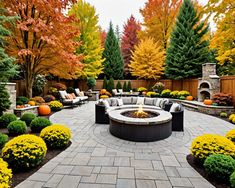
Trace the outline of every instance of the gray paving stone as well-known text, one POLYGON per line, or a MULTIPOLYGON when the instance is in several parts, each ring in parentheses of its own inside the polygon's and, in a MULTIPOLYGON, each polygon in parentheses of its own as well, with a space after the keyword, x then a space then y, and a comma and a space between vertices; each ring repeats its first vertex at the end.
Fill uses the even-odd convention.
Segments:
POLYGON ((95 174, 100 173, 101 169, 101 167, 99 166, 95 166, 92 172, 93 173, 97 173, 95 174))
POLYGON ((58 165, 52 172, 52 173, 59 174, 70 174, 71 170, 72 172, 73 166, 62 165, 58 165))
POLYGON ((161 161, 152 161, 152 163, 155 171, 156 170, 164 170, 164 169, 163 165, 161 161))
POLYGON ((34 181, 32 180, 36 181, 40 181, 45 182, 49 180, 52 176, 52 174, 40 173, 37 172, 35 173, 28 178, 28 180, 34 181))
POLYGON ((136 182, 137 188, 156 188, 155 182, 152 180, 136 180, 136 182))
POLYGON ((173 187, 174 186, 178 186, 183 187, 181 186, 186 187, 193 187, 192 183, 190 182, 188 178, 181 178, 173 177, 169 177, 170 181, 173 187))
POLYGON ((95 148, 91 155, 92 156, 105 156, 106 150, 106 148, 95 148))
POLYGON ((114 166, 130 166, 130 158, 128 157, 115 157, 114 164, 114 166))
POLYGON ((60 182, 57 187, 58 188, 76 188, 78 185, 81 178, 80 176, 65 175, 60 182))
POLYGON ((200 178, 189 178, 190 182, 192 183, 195 188, 213 188, 214 186, 210 184, 207 180, 200 178))
POLYGON ((75 166, 71 172, 69 173, 72 175, 89 176, 90 176, 93 169, 93 167, 89 166, 75 166))
POLYGON ((87 165, 90 160, 91 156, 90 158, 90 153, 79 153, 75 156, 77 157, 74 157, 70 164, 73 165, 87 165))
POLYGON ((27 180, 25 181, 24 181, 17 186, 17 188, 39 188, 43 187, 44 182, 31 181, 27 180))
POLYGON ((136 168, 134 169, 153 169, 153 166, 150 160, 135 160, 131 159, 131 166, 134 167, 136 168))
POLYGON ((172 188, 172 186, 170 182, 171 181, 167 181, 157 180, 155 181, 157 188, 172 188))
POLYGON ((134 168, 132 167, 119 167, 118 170, 118 178, 121 178, 134 179, 134 168))
POLYGON ((42 186, 44 187, 46 187, 50 188, 48 187, 52 188, 56 188, 57 187, 59 183, 62 179, 64 176, 65 175, 55 174, 46 182, 47 183, 42 186))
POLYGON ((112 166, 114 162, 114 157, 91 157, 90 162, 89 160, 89 165, 104 166, 112 166))
POLYGON ((109 184, 116 184, 117 178, 117 176, 116 175, 104 174, 98 174, 96 181, 96 183, 109 184))
POLYGON ((136 188, 135 181, 136 180, 130 179, 117 179, 117 184, 116 188, 136 188))
POLYGON ((136 179, 146 179, 161 180, 168 180, 168 178, 165 172, 166 171, 161 171, 145 170, 135 170, 135 175, 136 179))
POLYGON ((102 166, 101 171, 100 173, 107 174, 117 174, 118 170, 118 167, 103 167, 102 166))
POLYGON ((166 156, 160 155, 160 157, 164 166, 180 166, 179 162, 177 160, 174 156, 166 156))
POLYGON ((80 182, 87 183, 95 183, 97 178, 97 174, 92 174, 89 176, 82 176, 80 182))
POLYGON ((177 167, 165 167, 165 171, 166 171, 168 177, 180 177, 180 176, 176 168, 177 167))
POLYGON ((98 184, 94 184, 80 183, 78 187, 79 188, 115 188, 115 185, 110 185, 98 184))
POLYGON ((201 176, 195 171, 195 170, 191 168, 187 168, 177 167, 177 171, 178 171, 181 177, 187 177, 185 178, 189 177, 196 178, 201 176))

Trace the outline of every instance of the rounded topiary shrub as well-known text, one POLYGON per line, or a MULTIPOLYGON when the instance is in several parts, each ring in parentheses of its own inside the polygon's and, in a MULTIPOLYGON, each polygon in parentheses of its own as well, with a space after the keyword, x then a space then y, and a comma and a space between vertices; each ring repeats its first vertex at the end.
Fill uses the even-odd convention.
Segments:
POLYGON ((214 154, 207 157, 204 163, 205 170, 206 170, 208 174, 221 180, 229 180, 230 175, 234 172, 235 168, 235 160, 230 156, 225 155, 221 154, 214 154))
POLYGON ((25 122, 28 127, 32 121, 32 120, 36 118, 36 115, 32 113, 24 113, 21 118, 21 120, 25 122))
POLYGON ((10 123, 7 127, 8 131, 10 135, 18 135, 26 133, 27 129, 26 123, 24 121, 18 120, 16 121, 14 121, 10 123))
POLYGON ((235 145, 235 129, 231 130, 226 133, 226 138, 227 138, 233 142, 235 145))
POLYGON ((21 170, 38 166, 43 160, 46 154, 47 148, 45 143, 40 137, 33 135, 26 134, 24 135, 18 136, 7 142, 2 150, 2 156, 4 160, 8 162, 9 166, 15 170, 21 170))
POLYGON ((17 119, 16 115, 8 113, 4 114, 0 117, 0 127, 7 127, 10 122, 14 121, 18 120, 17 119))
POLYGON ((65 126, 58 124, 54 124, 45 128, 41 131, 40 136, 46 143, 48 147, 53 148, 61 148, 67 146, 69 141, 71 137, 71 133, 69 128, 65 126))
POLYGON ((41 130, 48 126, 52 124, 48 119, 40 117, 37 117, 31 122, 30 127, 32 131, 33 132, 37 133, 41 132, 41 130))
POLYGON ((3 188, 10 188, 10 184, 12 176, 12 170, 8 168, 8 166, 7 162, 3 161, 2 157, 1 159, 0 157, 0 187, 3 188))
POLYGON ((235 171, 231 174, 230 179, 230 184, 232 188, 235 188, 235 171))
POLYGON ((5 134, 0 133, 0 149, 3 147, 8 140, 8 136, 5 134))
POLYGON ((235 146, 232 141, 222 136, 214 134, 204 134, 204 135, 196 137, 193 141, 191 147, 191 152, 194 157, 200 162, 204 162, 204 161, 209 155, 216 154, 224 154, 232 157, 235 158, 235 146))

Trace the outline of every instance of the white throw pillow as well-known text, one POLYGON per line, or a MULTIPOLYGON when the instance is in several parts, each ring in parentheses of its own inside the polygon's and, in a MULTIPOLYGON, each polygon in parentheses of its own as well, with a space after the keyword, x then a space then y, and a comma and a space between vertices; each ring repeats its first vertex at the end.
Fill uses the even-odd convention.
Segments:
POLYGON ((116 95, 117 95, 118 91, 117 93, 117 89, 112 89, 113 94, 116 95))
POLYGON ((120 99, 117 99, 117 102, 118 106, 122 106, 123 105, 123 101, 121 97, 120 99))
POLYGON ((63 90, 64 91, 59 91, 60 95, 63 99, 66 99, 66 95, 68 95, 67 92, 63 90))
POLYGON ((106 100, 104 100, 103 103, 106 109, 110 107, 110 105, 108 101, 106 100))
POLYGON ((123 93, 123 89, 118 89, 118 92, 122 94, 123 93))
POLYGON ((139 105, 141 104, 144 105, 144 97, 138 97, 137 100, 136 104, 139 105))
POLYGON ((81 89, 77 88, 75 90, 77 96, 79 96, 80 90, 81 89))
POLYGON ((164 99, 157 99, 156 104, 157 107, 160 107, 163 100, 164 99))
POLYGON ((175 112, 180 111, 180 104, 176 103, 173 103, 170 109, 170 112, 175 112))

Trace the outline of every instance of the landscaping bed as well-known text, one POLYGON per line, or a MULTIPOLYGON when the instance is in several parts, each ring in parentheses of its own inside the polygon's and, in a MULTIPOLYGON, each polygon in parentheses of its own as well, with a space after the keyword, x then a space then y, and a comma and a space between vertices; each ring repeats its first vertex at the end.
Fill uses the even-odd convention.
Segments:
POLYGON ((216 178, 213 176, 209 176, 207 172, 206 172, 204 167, 201 165, 196 163, 195 160, 194 156, 190 154, 190 155, 186 156, 188 157, 186 158, 191 167, 192 167, 203 177, 209 182, 217 188, 230 188, 229 182, 226 182, 220 181, 216 178))

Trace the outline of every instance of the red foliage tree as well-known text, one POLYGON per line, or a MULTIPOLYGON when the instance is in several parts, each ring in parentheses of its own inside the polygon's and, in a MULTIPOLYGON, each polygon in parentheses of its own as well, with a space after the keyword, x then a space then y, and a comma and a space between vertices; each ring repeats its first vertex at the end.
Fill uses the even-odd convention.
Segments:
POLYGON ((129 77, 130 75, 129 66, 132 54, 132 51, 134 51, 134 46, 138 44, 139 40, 137 35, 138 33, 141 29, 140 23, 136 21, 136 20, 132 14, 131 17, 126 21, 128 22, 124 25, 124 29, 121 42, 121 48, 123 56, 124 62, 124 73, 125 77, 129 77))
POLYGON ((107 33, 104 29, 103 31, 101 27, 100 28, 100 32, 101 44, 103 48, 106 40, 107 34, 107 33))
POLYGON ((8 10, 11 15, 16 15, 19 17, 15 28, 10 28, 13 34, 9 39, 9 45, 8 52, 17 58, 17 62, 21 67, 24 74, 26 86, 26 93, 27 97, 32 97, 32 85, 37 74, 52 74, 66 79, 77 78, 75 73, 81 69, 81 65, 80 61, 82 57, 75 54, 75 49, 79 46, 79 42, 75 42, 73 38, 79 34, 78 29, 71 24, 71 23, 74 18, 65 16, 63 12, 68 4, 74 3, 70 0, 26 0, 9 0, 5 1, 2 1, 3 6, 8 10))

